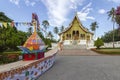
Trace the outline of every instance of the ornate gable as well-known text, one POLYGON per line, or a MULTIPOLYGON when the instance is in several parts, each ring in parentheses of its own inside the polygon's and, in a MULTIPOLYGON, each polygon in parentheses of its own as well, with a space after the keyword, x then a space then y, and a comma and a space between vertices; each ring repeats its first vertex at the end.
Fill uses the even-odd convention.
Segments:
POLYGON ((59 35, 66 32, 71 29, 72 26, 77 23, 79 26, 84 32, 94 34, 90 32, 87 28, 83 27, 83 24, 82 26, 81 22, 78 17, 77 14, 76 14, 73 19, 69 26, 70 27, 67 27, 64 31, 59 34, 59 35), (77 21, 77 22, 76 23, 76 21, 77 21))

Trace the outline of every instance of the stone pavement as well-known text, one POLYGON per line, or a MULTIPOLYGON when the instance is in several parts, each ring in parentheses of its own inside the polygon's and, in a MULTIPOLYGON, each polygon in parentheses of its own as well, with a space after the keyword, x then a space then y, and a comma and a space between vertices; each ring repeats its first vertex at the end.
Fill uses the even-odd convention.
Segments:
POLYGON ((38 80, 120 80, 120 56, 61 56, 57 55, 56 57, 56 61, 53 67, 45 73, 38 78, 38 80))
POLYGON ((82 56, 99 56, 103 54, 99 54, 88 49, 65 49, 63 50, 58 52, 58 55, 66 55, 79 56, 77 55, 82 56))

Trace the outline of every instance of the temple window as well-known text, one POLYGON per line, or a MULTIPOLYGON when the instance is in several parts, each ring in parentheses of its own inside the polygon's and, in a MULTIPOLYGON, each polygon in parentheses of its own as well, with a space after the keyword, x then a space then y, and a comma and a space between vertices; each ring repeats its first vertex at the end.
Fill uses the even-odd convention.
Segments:
POLYGON ((79 31, 76 31, 76 35, 79 36, 79 31))
POLYGON ((71 39, 71 34, 66 34, 66 38, 67 40, 71 39))
POLYGON ((90 40, 90 36, 87 36, 87 40, 90 40))
POLYGON ((68 40, 68 34, 66 34, 66 40, 68 40))
POLYGON ((85 40, 85 34, 80 34, 80 38, 83 40, 85 40))
POLYGON ((73 35, 75 35, 75 31, 73 31, 73 35))
POLYGON ((69 39, 71 39, 71 34, 69 34, 69 39))

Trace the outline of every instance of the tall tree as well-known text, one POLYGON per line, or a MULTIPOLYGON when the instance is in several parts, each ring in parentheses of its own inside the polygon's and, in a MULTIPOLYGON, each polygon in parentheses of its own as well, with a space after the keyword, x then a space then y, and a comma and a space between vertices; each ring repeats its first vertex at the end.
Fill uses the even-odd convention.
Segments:
POLYGON ((52 39, 53 35, 51 31, 48 32, 48 36, 51 40, 52 39))
MULTIPOLYGON (((46 20, 45 19, 42 23, 42 24, 44 27, 45 31, 47 31, 49 24, 50 23, 46 20)), ((45 37, 47 35, 45 32, 45 37)))
POLYGON ((0 12, 0 21, 3 22, 12 22, 13 20, 8 17, 2 12, 0 12))
POLYGON ((63 24, 60 29, 61 32, 63 32, 64 28, 63 24))
POLYGON ((96 36, 96 28, 98 28, 98 23, 96 21, 92 23, 91 23, 90 27, 91 25, 91 30, 94 31, 95 38, 96 36))
POLYGON ((29 27, 28 30, 28 36, 30 36, 31 35, 33 31, 32 27, 29 27))
POLYGON ((114 31, 115 19, 115 9, 113 7, 111 10, 107 12, 108 16, 108 19, 112 19, 111 20, 113 23, 113 49, 114 47, 114 31))
POLYGON ((58 31, 59 33, 58 27, 54 27, 54 32, 56 35, 56 39, 57 37, 58 31))
MULTIPOLYGON (((113 30, 111 31, 109 31, 104 34, 101 38, 103 41, 109 43, 107 42, 112 42, 112 37, 113 39, 112 33, 113 35, 113 30)), ((116 30, 115 28, 114 35, 115 33, 114 38, 115 41, 120 41, 120 36, 117 34, 119 33, 117 28, 116 30)))

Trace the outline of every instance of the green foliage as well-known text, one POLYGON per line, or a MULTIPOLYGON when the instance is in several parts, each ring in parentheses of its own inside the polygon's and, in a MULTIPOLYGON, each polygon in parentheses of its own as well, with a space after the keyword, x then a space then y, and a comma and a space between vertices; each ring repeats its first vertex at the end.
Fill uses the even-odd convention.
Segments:
POLYGON ((56 35, 56 39, 57 37, 57 35, 59 31, 58 27, 54 27, 54 32, 56 35))
POLYGON ((47 35, 47 37, 50 37, 48 38, 53 39, 53 35, 51 31, 49 31, 47 35))
POLYGON ((2 55, 4 54, 0 55, 0 64, 4 64, 14 62, 19 60, 19 55, 16 54, 12 55, 14 54, 6 55, 2 55))
POLYGON ((65 27, 62 25, 60 29, 60 30, 62 33, 65 27))
POLYGON ((9 26, 11 25, 7 25, 7 28, 4 27, 0 27, 0 52, 7 50, 18 50, 17 46, 20 45, 24 44, 22 43, 25 42, 26 38, 27 38, 26 33, 25 33, 21 31, 16 31, 18 30, 14 27, 9 26))
POLYGON ((48 45, 46 46, 51 47, 51 44, 52 40, 45 38, 44 37, 42 33, 42 32, 39 31, 38 34, 43 41, 44 41, 45 45, 48 45))
POLYGON ((58 34, 59 30, 58 31, 58 27, 55 27, 54 29, 54 33, 57 34, 58 34))
POLYGON ((27 35, 29 38, 30 34, 31 36, 33 31, 32 27, 29 27, 28 30, 27 35))
POLYGON ((12 19, 8 18, 3 12, 0 12, 0 22, 12 22, 12 19))
MULTIPOLYGON (((104 41, 102 42, 112 42, 113 40, 113 31, 110 31, 106 33, 100 38, 104 41)), ((120 41, 119 30, 117 29, 115 30, 114 31, 114 41, 120 41)))
POLYGON ((112 18, 111 19, 111 20, 114 24, 115 20, 115 8, 111 8, 111 10, 107 12, 108 16, 108 19, 112 18))
POLYGON ((95 22, 91 23, 90 27, 91 25, 91 30, 94 31, 96 31, 96 28, 98 28, 98 26, 97 22, 95 22))
POLYGON ((49 47, 53 46, 51 44, 51 40, 49 39, 44 39, 45 44, 49 47))
POLYGON ((45 19, 42 23, 43 27, 44 25, 45 30, 48 28, 49 24, 50 23, 46 20, 45 19))
POLYGON ((94 45, 95 47, 96 45, 97 49, 101 49, 99 48, 105 44, 103 42, 102 39, 99 38, 94 42, 94 45))
POLYGON ((91 49, 91 50, 101 54, 110 55, 120 55, 120 48, 106 48, 96 49, 95 48, 91 49))

